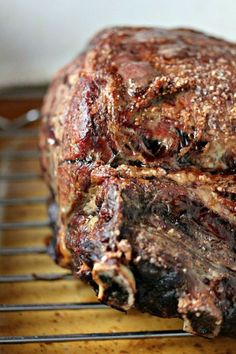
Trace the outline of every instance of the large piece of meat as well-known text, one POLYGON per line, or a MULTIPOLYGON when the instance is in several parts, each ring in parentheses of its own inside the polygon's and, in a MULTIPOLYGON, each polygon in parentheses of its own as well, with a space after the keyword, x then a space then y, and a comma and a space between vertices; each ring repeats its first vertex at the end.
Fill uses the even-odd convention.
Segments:
POLYGON ((127 310, 133 306, 156 315, 166 317, 181 317, 184 321, 184 330, 211 338, 221 333, 236 337, 236 94, 236 45, 187 29, 167 30, 152 28, 111 28, 100 33, 89 43, 87 50, 57 74, 45 98, 40 139, 43 172, 51 191, 52 199, 49 211, 54 227, 54 241, 56 260, 60 265, 71 268, 76 275, 91 284, 101 301, 121 310, 127 310))

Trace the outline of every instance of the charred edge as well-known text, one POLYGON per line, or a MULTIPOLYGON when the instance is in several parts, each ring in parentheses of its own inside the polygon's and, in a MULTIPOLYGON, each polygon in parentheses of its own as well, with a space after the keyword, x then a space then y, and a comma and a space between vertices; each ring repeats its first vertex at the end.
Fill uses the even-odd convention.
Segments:
POLYGON ((185 330, 194 334, 197 334, 201 336, 212 338, 219 334, 220 328, 220 323, 218 323, 216 318, 208 312, 189 312, 184 319, 184 330, 185 330))
POLYGON ((136 300, 136 307, 143 312, 147 312, 162 317, 179 317, 178 310, 178 289, 181 289, 184 285, 185 277, 182 273, 175 270, 159 268, 147 261, 141 261, 140 263, 132 264, 132 270, 135 276, 137 289, 136 300))
POLYGON ((134 304, 135 300, 136 286, 135 279, 130 269, 122 264, 110 264, 107 262, 98 262, 94 264, 92 273, 92 277, 94 281, 98 286, 98 298, 99 300, 108 304, 115 308, 120 309, 126 311, 131 308, 134 304))

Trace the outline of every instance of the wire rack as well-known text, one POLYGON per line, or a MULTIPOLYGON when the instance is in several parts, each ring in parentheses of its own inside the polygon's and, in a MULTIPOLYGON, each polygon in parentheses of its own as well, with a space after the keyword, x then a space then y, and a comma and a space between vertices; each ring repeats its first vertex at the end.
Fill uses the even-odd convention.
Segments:
MULTIPOLYGON (((46 343, 59 342, 112 340, 162 338, 187 337, 191 335, 180 330, 160 330, 158 331, 144 331, 96 333, 86 333, 68 334, 33 336, 24 335, 20 336, 0 336, 0 344, 46 343)), ((18 312, 68 310, 105 310, 109 307, 97 302, 61 303, 40 303, 4 304, 0 304, 0 313, 18 312)), ((10 124, 5 118, 1 117, 0 124, 0 140, 5 139, 14 139, 18 137, 23 137, 26 141, 30 137, 36 137, 38 133, 37 129, 26 127, 32 122, 40 119, 39 111, 32 110, 15 120, 10 124)), ((32 282, 34 285, 37 281, 50 282, 54 282, 63 279, 69 281, 73 280, 71 273, 42 273, 33 274, 29 272, 28 274, 15 274, 11 275, 5 274, 0 274, 0 283, 32 282)), ((48 251, 43 243, 41 246, 29 247, 4 247, 0 248, 0 256, 5 257, 14 257, 20 255, 45 255, 48 251)), ((8 230, 45 228, 51 225, 48 220, 25 220, 18 222, 0 222, 0 231, 8 230)), ((0 207, 2 208, 10 206, 18 208, 25 204, 29 208, 33 205, 46 203, 47 198, 43 195, 38 197, 0 198, 0 207)), ((11 151, 13 150, 0 149, 0 160, 9 160, 31 158, 37 160, 39 156, 38 150, 11 151)), ((29 180, 33 180, 41 178, 39 173, 30 173, 22 171, 19 173, 5 173, 0 170, 0 183, 8 181, 19 181, 27 184, 29 180)))

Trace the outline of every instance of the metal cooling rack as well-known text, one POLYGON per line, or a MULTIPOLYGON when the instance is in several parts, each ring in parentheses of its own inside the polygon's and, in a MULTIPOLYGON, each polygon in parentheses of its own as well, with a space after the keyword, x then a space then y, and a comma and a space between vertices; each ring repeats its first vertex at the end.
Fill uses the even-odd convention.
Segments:
MULTIPOLYGON (((59 342, 113 340, 160 338, 189 337, 191 334, 178 330, 162 330, 158 331, 119 332, 105 333, 66 334, 54 335, 32 336, 0 336, 0 344, 14 344, 59 342)), ((64 303, 4 304, 0 304, 0 313, 10 312, 41 311, 66 310, 89 310, 93 309, 94 311, 103 309, 105 311, 108 307, 100 303, 84 302, 86 303, 64 303)), ((24 115, 16 119, 11 125, 4 117, 0 117, 0 139, 11 139, 15 137, 23 137, 26 139, 33 136, 37 136, 37 129, 23 128, 27 124, 40 118, 39 112, 35 110, 31 110, 24 115)), ((72 274, 61 274, 45 273, 41 274, 8 275, 0 274, 0 283, 29 282, 46 281, 44 282, 57 281, 64 279, 69 281, 73 279, 72 274)), ((33 221, 11 222, 6 222, 0 223, 0 230, 7 230, 45 227, 50 225, 49 221, 31 220, 33 221)), ((0 248, 0 256, 9 256, 29 254, 45 254, 47 250, 44 245, 40 247, 6 248, 0 248)), ((44 196, 29 198, 28 197, 22 198, 0 199, 0 206, 14 206, 38 204, 47 202, 44 196)), ((38 159, 38 151, 33 150, 25 151, 0 151, 0 159, 23 159, 29 157, 38 159)), ((6 175, 0 172, 0 182, 8 180, 26 182, 30 179, 40 178, 39 174, 31 173, 10 174, 6 175)))

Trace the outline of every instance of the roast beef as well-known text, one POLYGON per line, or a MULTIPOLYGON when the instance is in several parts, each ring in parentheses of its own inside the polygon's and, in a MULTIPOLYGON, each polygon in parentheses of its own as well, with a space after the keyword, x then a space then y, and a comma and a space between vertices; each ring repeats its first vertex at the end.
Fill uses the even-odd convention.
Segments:
POLYGON ((54 232, 52 243, 57 263, 72 270, 75 275, 89 283, 95 290, 100 301, 125 312, 132 307, 163 317, 181 317, 184 321, 184 330, 208 337, 214 337, 220 333, 236 337, 236 82, 236 45, 195 31, 184 29, 167 30, 154 28, 123 28, 106 29, 94 37, 85 51, 57 74, 50 87, 43 106, 40 139, 42 169, 51 192, 51 200, 49 209, 54 232))

